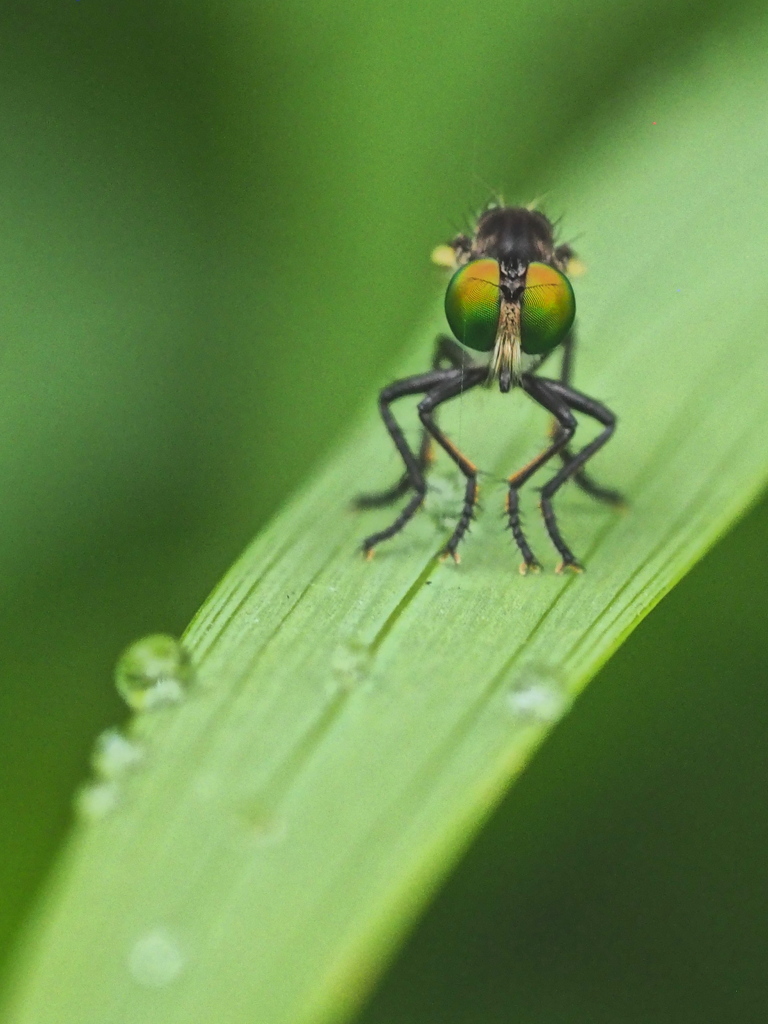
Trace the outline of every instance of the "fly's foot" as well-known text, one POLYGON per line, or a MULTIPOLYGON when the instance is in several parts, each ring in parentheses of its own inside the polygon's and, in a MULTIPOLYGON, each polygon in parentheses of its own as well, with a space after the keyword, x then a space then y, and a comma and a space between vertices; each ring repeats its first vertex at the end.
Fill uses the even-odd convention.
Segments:
POLYGON ((519 566, 519 572, 521 576, 525 576, 529 574, 539 574, 542 568, 540 563, 534 558, 529 561, 523 561, 519 566))
POLYGON ((572 556, 569 558, 564 558, 556 567, 555 572, 559 575, 563 575, 566 571, 570 571, 576 574, 580 574, 584 572, 584 568, 578 560, 572 556))
POLYGON ((455 548, 447 547, 439 554, 439 560, 442 562, 446 561, 448 558, 452 558, 455 564, 457 565, 461 563, 461 556, 455 548))

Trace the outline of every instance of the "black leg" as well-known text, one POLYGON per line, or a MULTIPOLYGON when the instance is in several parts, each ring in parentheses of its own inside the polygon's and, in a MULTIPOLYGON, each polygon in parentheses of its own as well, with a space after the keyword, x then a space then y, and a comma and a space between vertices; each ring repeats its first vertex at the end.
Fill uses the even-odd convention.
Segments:
POLYGON ((522 529, 519 511, 519 490, 533 474, 568 444, 576 429, 576 421, 565 400, 548 389, 549 381, 524 373, 521 383, 522 388, 536 401, 554 415, 558 428, 549 446, 520 470, 508 478, 509 487, 506 508, 509 526, 524 560, 519 569, 523 575, 530 570, 539 571, 540 565, 529 545, 522 529))
MULTIPOLYGON (((472 364, 471 359, 456 341, 444 335, 440 335, 436 340, 431 369, 456 369, 467 370, 472 364)), ((413 486, 413 480, 407 468, 402 477, 391 487, 383 491, 359 496, 354 501, 355 508, 366 509, 389 505, 409 491, 413 486)), ((431 444, 432 438, 427 428, 422 429, 417 461, 423 473, 432 462, 431 444)))
MULTIPOLYGON (((573 482, 583 491, 595 499, 614 506, 625 506, 625 500, 619 491, 601 486, 585 470, 580 469, 573 476, 573 482)), ((567 387, 572 387, 575 353, 577 341, 575 331, 571 330, 562 345, 563 354, 561 367, 560 382, 567 387)), ((568 444, 560 450, 559 454, 564 465, 568 465, 575 457, 568 444)), ((559 425, 555 419, 550 434, 553 439, 559 434, 559 425)))
POLYGON ((460 376, 457 370, 434 370, 394 382, 381 391, 379 397, 379 409, 385 425, 405 465, 405 476, 408 481, 408 487, 416 492, 391 527, 367 537, 363 543, 363 551, 370 553, 379 541, 387 539, 399 531, 410 519, 424 500, 426 486, 423 469, 417 457, 408 444, 390 408, 391 402, 409 395, 421 394, 449 381, 460 381, 460 376))
POLYGON ((419 416, 426 430, 457 465, 466 478, 465 496, 462 511, 458 522, 444 549, 444 554, 453 557, 456 562, 460 561, 457 550, 459 544, 465 534, 474 515, 474 510, 477 494, 477 467, 464 456, 438 427, 434 417, 435 410, 441 404, 484 382, 487 378, 487 369, 483 367, 474 367, 464 371, 457 377, 431 390, 418 405, 419 416))
MULTIPOLYGON (((436 341, 432 365, 432 369, 450 368, 465 371, 469 370, 473 365, 472 359, 461 347, 458 342, 446 335, 439 335, 436 341)), ((424 467, 428 466, 434 460, 431 449, 432 435, 423 425, 420 446, 420 458, 424 467)))
POLYGON ((567 480, 574 479, 588 460, 605 445, 615 431, 616 417, 608 408, 595 400, 559 382, 541 380, 551 400, 564 402, 569 409, 588 415, 602 424, 604 428, 596 438, 574 455, 570 459, 541 490, 541 510, 549 536, 562 557, 562 562, 557 571, 569 568, 579 571, 581 567, 559 531, 552 503, 553 496, 567 480))

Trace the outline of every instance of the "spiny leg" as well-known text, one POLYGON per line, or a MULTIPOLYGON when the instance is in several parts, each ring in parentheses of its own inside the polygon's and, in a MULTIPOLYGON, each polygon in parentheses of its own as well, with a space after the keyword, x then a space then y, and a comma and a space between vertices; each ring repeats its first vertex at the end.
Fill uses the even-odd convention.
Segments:
POLYGON ((596 438, 575 454, 541 490, 541 508, 544 521, 550 538, 562 557, 562 562, 558 569, 559 573, 566 568, 581 569, 580 565, 561 535, 556 519, 552 503, 553 496, 568 479, 576 479, 577 474, 588 460, 605 445, 615 431, 616 417, 614 413, 601 403, 559 382, 553 381, 542 381, 552 396, 563 401, 571 409, 589 416, 601 423, 604 428, 596 438))
POLYGON ((522 528, 519 511, 519 490, 535 472, 567 445, 576 430, 576 421, 566 402, 556 396, 551 396, 546 386, 548 381, 525 373, 521 381, 522 388, 536 401, 555 416, 558 427, 557 435, 553 437, 549 446, 520 470, 508 478, 508 491, 506 508, 509 526, 524 560, 520 567, 522 575, 530 570, 539 571, 540 565, 529 545, 522 528))
POLYGON ((419 416, 426 430, 457 465, 466 478, 465 495, 461 514, 458 522, 444 549, 444 554, 453 557, 456 562, 460 561, 457 551, 458 545, 467 531, 474 514, 474 510, 477 494, 477 468, 458 450, 437 425, 434 416, 437 406, 484 382, 487 377, 487 369, 483 367, 473 367, 461 372, 461 375, 431 390, 418 405, 419 416))
POLYGON ((457 370, 434 370, 394 382, 383 389, 379 396, 379 410, 385 425, 405 465, 409 488, 413 489, 415 493, 390 527, 369 536, 363 541, 363 551, 370 554, 377 543, 391 537, 401 530, 412 517, 423 501, 426 491, 426 485, 423 469, 417 457, 408 444, 401 429, 389 407, 392 402, 407 395, 421 394, 449 381, 460 380, 457 370))
MULTIPOLYGON (((432 370, 445 369, 467 370, 472 364, 471 360, 457 342, 445 335, 439 335, 436 340, 432 363, 432 370)), ((354 500, 354 506, 359 509, 382 507, 390 504, 408 492, 414 485, 407 469, 400 479, 392 486, 384 491, 361 495, 354 500)), ((417 461, 423 473, 432 462, 431 447, 432 438, 426 428, 422 427, 417 461)))
MULTIPOLYGON (((626 502, 622 494, 617 490, 605 487, 596 482, 584 469, 579 469, 573 476, 573 482, 583 491, 595 499, 614 506, 624 506, 626 502)), ((572 381, 577 340, 575 331, 571 330, 561 346, 563 355, 559 382, 568 388, 572 387, 572 381)), ((575 455, 569 446, 565 445, 560 451, 559 455, 564 465, 570 464, 575 455)), ((558 422, 554 420, 549 434, 553 440, 558 437, 560 430, 558 422)))

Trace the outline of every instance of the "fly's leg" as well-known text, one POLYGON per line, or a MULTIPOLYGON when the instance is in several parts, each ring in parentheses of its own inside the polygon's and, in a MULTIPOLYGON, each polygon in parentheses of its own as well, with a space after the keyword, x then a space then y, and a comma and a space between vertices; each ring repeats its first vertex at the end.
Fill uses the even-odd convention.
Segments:
POLYGON ((551 395, 547 387, 549 381, 526 374, 522 377, 521 385, 528 394, 554 416, 557 424, 557 432, 548 447, 521 469, 508 478, 508 491, 506 507, 509 528, 523 557, 523 562, 520 567, 521 574, 526 574, 529 570, 539 571, 541 567, 530 547, 524 534, 520 520, 519 503, 519 490, 543 465, 565 448, 576 430, 576 421, 566 402, 558 396, 551 395))
POLYGON ((581 566, 562 537, 556 519, 552 502, 554 496, 563 484, 570 479, 576 480, 586 462, 602 448, 614 433, 616 424, 616 415, 601 403, 559 382, 553 381, 541 381, 550 400, 563 402, 569 409, 589 416, 601 424, 604 428, 596 438, 571 457, 542 489, 540 505, 545 525, 551 540, 562 557, 562 561, 557 571, 562 572, 566 567, 579 571, 581 566))
POLYGON ((437 406, 484 382, 487 376, 486 367, 474 367, 458 375, 454 370, 452 379, 431 390, 419 404, 418 410, 421 421, 426 431, 443 449, 460 469, 466 479, 465 495, 461 514, 458 522, 442 553, 452 557, 458 564, 460 560, 457 550, 459 544, 466 533, 473 518, 477 494, 477 467, 460 452, 437 425, 434 417, 437 406))
MULTIPOLYGON (((456 341, 444 335, 440 335, 436 340, 432 363, 432 370, 446 369, 465 370, 470 368, 472 361, 456 341)), ((408 469, 394 485, 384 491, 358 496, 353 504, 359 509, 382 507, 390 504, 407 493, 414 485, 408 469)), ((432 438, 428 430, 422 427, 417 460, 422 473, 430 466, 433 457, 431 450, 432 438)))
POLYGON ((426 492, 426 485, 423 468, 420 464, 418 457, 409 446, 402 431, 390 408, 392 402, 402 397, 428 392, 437 386, 459 378, 456 370, 435 370, 394 382, 383 389, 379 396, 379 408, 382 419, 405 465, 405 477, 409 483, 407 489, 411 489, 415 492, 408 503, 397 517, 390 527, 369 536, 363 541, 363 551, 369 555, 378 543, 391 537, 401 530, 412 517, 423 502, 426 492))
MULTIPOLYGON (((604 487, 596 482, 583 468, 573 474, 573 482, 583 491, 592 497, 607 504, 619 507, 626 505, 626 501, 621 493, 616 490, 604 487)), ((572 381, 576 346, 577 342, 575 332, 571 330, 562 345, 563 353, 560 378, 560 383, 569 388, 572 386, 572 381)), ((568 465, 574 458, 574 454, 568 444, 561 449, 559 453, 564 465, 568 465)), ((558 422, 554 419, 550 432, 550 436, 553 440, 558 436, 560 429, 558 422)))

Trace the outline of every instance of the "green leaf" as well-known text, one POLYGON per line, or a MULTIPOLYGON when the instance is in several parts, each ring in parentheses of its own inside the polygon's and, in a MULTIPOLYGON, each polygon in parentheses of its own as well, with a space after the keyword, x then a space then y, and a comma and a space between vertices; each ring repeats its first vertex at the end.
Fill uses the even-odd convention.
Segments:
MULTIPOLYGON (((151 1022, 318 1022, 347 1014, 367 991, 385 957, 509 782, 610 652, 754 498, 768 476, 768 350, 764 338, 764 240, 768 226, 762 186, 768 153, 764 30, 713 39, 684 70, 643 90, 597 132, 557 191, 590 272, 576 287, 582 335, 577 384, 617 409, 621 427, 594 467, 602 480, 625 491, 632 505, 626 515, 599 508, 572 490, 558 503, 563 531, 589 569, 583 577, 519 577, 510 540, 502 528, 503 477, 537 452, 547 420, 517 393, 469 395, 445 415, 451 435, 488 472, 483 491, 484 514, 464 547, 461 567, 435 560, 460 492, 448 467, 439 464, 426 512, 367 564, 355 550, 362 535, 386 523, 392 512, 350 513, 349 496, 398 475, 397 461, 373 412, 326 467, 239 561, 191 625, 187 639, 200 679, 189 701, 177 708, 138 717, 133 732, 146 749, 146 765, 121 781, 117 809, 78 830, 57 873, 22 962, 13 1006, 5 1018, 15 1024, 151 1022)), ((439 319, 434 317, 401 373, 424 367, 439 319)), ((530 494, 526 520, 536 551, 546 560, 546 541, 530 494)))

